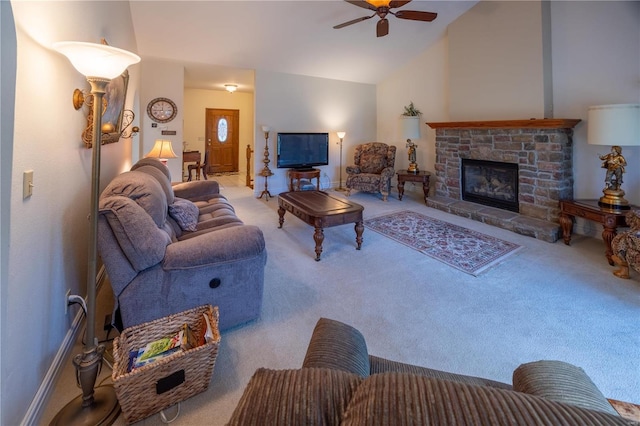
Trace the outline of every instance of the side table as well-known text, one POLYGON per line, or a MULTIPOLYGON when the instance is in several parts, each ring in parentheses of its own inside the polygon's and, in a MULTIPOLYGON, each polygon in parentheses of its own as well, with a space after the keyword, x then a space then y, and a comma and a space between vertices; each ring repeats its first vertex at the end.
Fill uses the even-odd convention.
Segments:
POLYGON ((301 179, 306 179, 310 181, 314 178, 317 180, 316 190, 320 190, 320 170, 315 168, 310 170, 299 170, 293 169, 289 170, 289 191, 297 191, 301 190, 301 179))
POLYGON ((425 202, 426 203, 428 196, 429 192, 430 172, 424 171, 419 171, 415 173, 409 172, 405 170, 401 170, 397 172, 398 186, 398 194, 399 200, 403 200, 402 199, 404 192, 404 186, 405 182, 422 182, 423 186, 423 190, 425 202))
MULTIPOLYGON (((560 215, 559 220, 563 233, 563 240, 566 245, 570 245, 573 224, 575 217, 579 217, 599 223, 603 225, 602 239, 605 243, 605 253, 608 263, 613 266, 611 241, 617 235, 616 230, 618 226, 626 227, 626 214, 629 210, 612 209, 600 206, 597 200, 560 200, 560 215)), ((631 206, 632 209, 638 209, 638 206, 631 206)))

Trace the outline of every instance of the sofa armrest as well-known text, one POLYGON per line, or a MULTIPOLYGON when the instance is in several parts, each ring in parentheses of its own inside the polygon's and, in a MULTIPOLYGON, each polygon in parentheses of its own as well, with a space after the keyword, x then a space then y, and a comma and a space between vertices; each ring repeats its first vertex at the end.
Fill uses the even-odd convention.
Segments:
POLYGON ((565 362, 544 360, 520 365, 513 373, 513 387, 515 391, 538 396, 551 400, 584 408, 606 412, 614 415, 618 415, 617 411, 610 404, 583 369, 565 362))
POLYGON ((385 167, 381 172, 381 176, 386 179, 391 179, 394 175, 394 174, 395 171, 393 167, 385 167))
POLYGON ((364 338, 358 330, 341 322, 325 318, 320 318, 315 326, 303 363, 303 368, 327 368, 336 369, 356 374, 362 377, 368 377, 370 368, 366 343, 364 338))
POLYGON ((361 172, 359 167, 354 165, 349 165, 351 166, 346 166, 346 173, 349 174, 360 174, 361 172))
POLYGON ((219 195, 219 182, 212 180, 202 180, 198 181, 195 181, 179 183, 173 185, 173 190, 176 197, 184 198, 193 201, 204 201, 219 195))
POLYGON ((164 270, 196 268, 201 267, 208 267, 214 264, 229 262, 235 262, 261 256, 265 248, 265 243, 262 231, 258 227, 251 225, 242 225, 217 230, 199 235, 189 239, 175 242, 167 246, 162 266, 164 270))

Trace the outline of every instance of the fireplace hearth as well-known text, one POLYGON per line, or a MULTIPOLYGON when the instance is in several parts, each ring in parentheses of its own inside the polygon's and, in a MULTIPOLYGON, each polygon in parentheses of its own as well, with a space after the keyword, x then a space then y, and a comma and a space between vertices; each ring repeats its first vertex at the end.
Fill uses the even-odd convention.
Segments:
POLYGON ((469 201, 514 212, 519 212, 518 193, 518 165, 511 163, 470 159, 462 158, 462 175, 461 184, 462 200, 469 201))

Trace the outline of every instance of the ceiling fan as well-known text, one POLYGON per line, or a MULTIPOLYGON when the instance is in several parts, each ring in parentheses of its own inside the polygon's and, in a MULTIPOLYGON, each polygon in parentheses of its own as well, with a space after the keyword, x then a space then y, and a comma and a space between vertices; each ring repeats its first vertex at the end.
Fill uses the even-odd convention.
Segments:
POLYGON ((373 15, 359 18, 334 26, 333 29, 339 29, 371 18, 377 15, 380 19, 377 24, 376 29, 377 37, 382 37, 387 35, 389 31, 389 24, 386 18, 387 14, 392 14, 398 18, 411 20, 431 22, 437 17, 437 13, 420 11, 400 10, 395 12, 390 9, 402 7, 412 0, 344 0, 347 2, 359 7, 374 11, 373 15))

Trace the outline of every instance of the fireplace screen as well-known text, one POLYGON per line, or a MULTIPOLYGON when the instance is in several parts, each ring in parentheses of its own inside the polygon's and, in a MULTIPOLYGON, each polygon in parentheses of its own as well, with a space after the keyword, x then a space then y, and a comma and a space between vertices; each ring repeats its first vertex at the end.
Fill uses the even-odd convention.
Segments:
POLYGON ((462 198, 464 200, 516 212, 519 212, 518 195, 518 164, 491 161, 462 159, 462 198))

